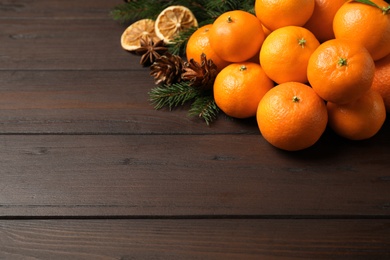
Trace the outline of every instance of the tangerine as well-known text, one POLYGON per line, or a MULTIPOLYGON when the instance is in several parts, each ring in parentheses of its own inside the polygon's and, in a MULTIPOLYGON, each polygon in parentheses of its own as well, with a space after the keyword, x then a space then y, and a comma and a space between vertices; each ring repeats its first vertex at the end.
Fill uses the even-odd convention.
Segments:
POLYGON ((248 118, 256 115, 257 106, 264 94, 274 86, 273 82, 268 78, 259 64, 248 62, 241 63, 232 63, 220 71, 215 80, 213 89, 214 93, 214 98, 217 105, 223 112, 229 116, 237 118, 248 118))
POLYGON ((376 7, 354 1, 349 1, 342 6, 340 8, 335 15, 333 22, 333 28, 336 39, 345 39, 351 42, 355 42, 360 44, 367 48, 374 60, 378 60, 390 54, 390 5, 382 0, 370 0, 379 7, 376 7))
POLYGON ((338 10, 345 2, 345 0, 315 0, 315 5, 313 14, 304 26, 306 28, 312 32, 320 42, 324 42, 331 39, 335 38, 333 30, 333 20, 335 15, 338 10))
POLYGON ((304 84, 296 82, 285 82, 273 88, 265 94, 259 104, 257 112, 257 120, 260 131, 264 138, 272 145, 283 150, 294 151, 305 149, 315 144, 322 135, 326 128, 328 117, 325 102, 308 86, 304 84))
POLYGON ((255 0, 255 11, 256 15, 264 26, 272 31, 282 27, 291 25, 298 26, 303 26, 309 19, 312 15, 314 10, 315 4, 315 0, 293 0, 295 1, 287 0, 255 0))
POLYGON ((302 27, 296 26, 286 26, 271 32, 265 40, 260 51, 260 63, 266 73, 271 79, 280 84, 285 82, 294 81, 304 83, 308 81, 307 76, 307 68, 309 59, 311 55, 320 44, 314 35, 308 30, 302 27))
POLYGON ((386 109, 387 112, 390 113, 390 55, 386 56, 386 57, 379 60, 375 62, 375 73, 373 83, 371 87, 373 89, 379 92, 381 95, 384 101, 386 109))
POLYGON ((265 38, 268 37, 268 36, 271 32, 271 30, 267 28, 262 24, 262 26, 265 36, 265 38))
POLYGON ((214 51, 210 46, 209 35, 212 24, 208 24, 203 26, 198 29, 192 34, 188 40, 186 47, 186 54, 187 60, 192 59, 200 64, 201 64, 201 54, 203 53, 206 55, 207 59, 211 59, 217 67, 218 70, 220 71, 230 63, 220 58, 214 51))
POLYGON ((329 118, 329 126, 339 135, 345 138, 353 140, 362 140, 370 138, 376 134, 381 129, 386 117, 386 109, 382 97, 377 91, 370 89, 356 101, 345 104, 338 104, 330 102, 327 103, 327 107, 329 118))
POLYGON ((231 62, 243 62, 253 57, 260 49, 265 37, 261 22, 253 15, 247 12, 239 10, 235 10, 226 12, 219 16, 214 22, 209 34, 210 43, 212 48, 218 56, 224 60, 231 62))
POLYGON ((373 59, 367 50, 358 43, 337 39, 332 39, 321 44, 313 53, 309 60, 307 74, 309 82, 316 93, 325 100, 336 103, 346 103, 354 101, 358 98, 370 88, 374 78, 375 66, 373 59))

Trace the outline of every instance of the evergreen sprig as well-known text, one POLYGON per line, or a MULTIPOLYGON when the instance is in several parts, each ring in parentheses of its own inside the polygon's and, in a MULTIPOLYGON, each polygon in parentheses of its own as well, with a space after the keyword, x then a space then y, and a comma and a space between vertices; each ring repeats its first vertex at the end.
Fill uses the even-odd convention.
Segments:
POLYGON ((208 125, 215 120, 218 116, 220 112, 219 108, 216 104, 214 99, 212 95, 211 94, 209 95, 201 96, 196 98, 194 102, 193 102, 189 111, 189 115, 192 116, 196 116, 203 119, 206 123, 208 125))
POLYGON ((176 83, 169 85, 161 85, 154 88, 149 92, 150 101, 154 104, 155 109, 160 109, 167 106, 170 110, 178 106, 183 105, 187 102, 192 100, 200 95, 199 90, 196 89, 190 86, 188 82, 179 82, 181 83, 176 83))
POLYGON ((192 27, 190 28, 189 28, 180 32, 179 33, 179 34, 174 37, 173 42, 173 43, 168 45, 168 50, 171 54, 175 55, 184 56, 187 43, 189 38, 197 29, 196 27, 192 27))
POLYGON ((243 10, 249 12, 254 13, 254 8, 255 0, 238 1, 234 0, 211 0, 213 1, 208 1, 206 5, 205 6, 205 10, 206 8, 207 12, 212 19, 215 19, 220 15, 225 12, 235 10, 243 10))
POLYGON ((116 6, 111 10, 110 14, 113 19, 123 24, 145 18, 156 19, 158 15, 162 10, 171 5, 183 5, 190 9, 194 14, 197 19, 199 24, 212 23, 215 18, 227 11, 239 9, 254 13, 254 6, 255 0, 245 0, 243 1, 229 0, 159 0, 144 0, 140 1, 130 1, 116 6))
POLYGON ((110 12, 111 17, 115 20, 122 24, 124 24, 136 21, 140 19, 148 18, 153 20, 157 18, 158 14, 172 2, 170 1, 157 1, 160 3, 156 5, 156 1, 152 0, 144 0, 142 1, 132 1, 117 5, 110 12))
POLYGON ((198 117, 204 120, 207 125, 210 125, 218 116, 220 112, 219 108, 216 104, 214 99, 212 93, 208 92, 206 93, 199 90, 191 86, 188 81, 183 81, 183 82, 171 84, 172 85, 160 85, 152 89, 149 93, 150 101, 154 104, 154 108, 158 110, 166 107, 170 110, 183 105, 188 102, 192 102, 189 109, 188 114, 190 116, 198 117))

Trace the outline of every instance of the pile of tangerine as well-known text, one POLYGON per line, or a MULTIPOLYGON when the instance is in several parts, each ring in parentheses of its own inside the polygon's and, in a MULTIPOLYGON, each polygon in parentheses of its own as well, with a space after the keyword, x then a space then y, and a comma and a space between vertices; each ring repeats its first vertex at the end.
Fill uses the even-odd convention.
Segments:
MULTIPOLYGON (((213 23, 198 28, 188 40, 186 51, 187 58, 200 62, 200 55, 203 53, 216 64, 219 71, 213 87, 215 102, 222 111, 228 115, 237 118, 256 117, 260 132, 267 141, 280 149, 292 151, 300 150, 310 147, 318 141, 328 125, 339 135, 352 140, 360 140, 372 137, 380 130, 390 109, 390 5, 382 0, 371 0, 375 6, 361 3, 357 1, 333 0, 276 0, 272 1, 255 0, 255 15, 239 10, 229 11, 219 16, 213 23)), ((162 20, 158 18, 154 26, 157 37, 169 42, 181 22, 185 26, 195 26, 194 16, 185 9, 190 18, 188 23, 176 21, 176 26, 163 26, 156 24, 162 20), (160 28, 170 28, 171 32, 160 28)))

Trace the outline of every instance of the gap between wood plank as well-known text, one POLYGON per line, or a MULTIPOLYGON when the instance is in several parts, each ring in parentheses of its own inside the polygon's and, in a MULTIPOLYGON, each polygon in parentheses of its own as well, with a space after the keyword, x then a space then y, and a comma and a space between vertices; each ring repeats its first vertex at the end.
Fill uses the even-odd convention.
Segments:
POLYGON ((136 216, 119 216, 112 215, 108 216, 104 215, 99 216, 94 216, 0 216, 0 220, 67 220, 98 220, 102 219, 113 220, 152 220, 390 220, 390 215, 317 215, 247 215, 174 215, 148 215, 136 216))

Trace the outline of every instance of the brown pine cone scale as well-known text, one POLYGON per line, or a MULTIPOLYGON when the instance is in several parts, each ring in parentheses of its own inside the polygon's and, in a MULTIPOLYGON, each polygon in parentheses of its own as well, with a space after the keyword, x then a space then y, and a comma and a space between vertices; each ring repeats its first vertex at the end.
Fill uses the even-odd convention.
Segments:
POLYGON ((190 81, 191 85, 202 90, 208 90, 212 89, 215 79, 218 73, 216 66, 211 59, 207 59, 206 55, 202 53, 201 58, 201 62, 200 64, 192 59, 188 62, 184 63, 183 73, 181 79, 186 81, 190 81))
POLYGON ((159 85, 161 84, 170 85, 174 83, 178 83, 181 82, 181 77, 183 66, 183 61, 181 57, 177 55, 173 55, 169 53, 167 53, 156 59, 156 60, 150 67, 151 71, 150 75, 154 77, 155 81, 155 84, 159 85))

